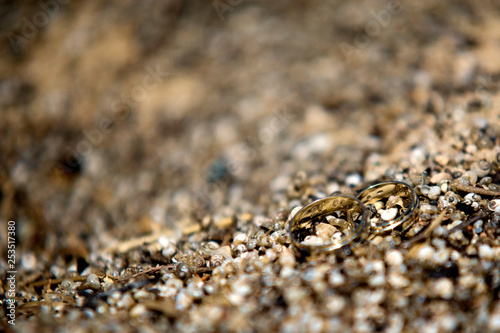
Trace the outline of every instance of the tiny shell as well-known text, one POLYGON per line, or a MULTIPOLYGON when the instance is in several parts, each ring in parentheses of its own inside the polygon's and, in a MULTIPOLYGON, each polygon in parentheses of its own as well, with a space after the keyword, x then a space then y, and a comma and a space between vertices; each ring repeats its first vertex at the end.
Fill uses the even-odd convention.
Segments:
POLYGON ((463 177, 468 178, 470 181, 471 185, 475 185, 477 181, 478 177, 477 172, 473 170, 469 170, 464 173, 463 177))
POLYGON ((482 160, 474 164, 474 170, 478 177, 483 177, 487 176, 490 172, 491 171, 491 167, 490 163, 484 160, 482 160))
POLYGON ((492 199, 494 200, 490 200, 488 204, 488 209, 495 212, 500 212, 500 199, 492 199))

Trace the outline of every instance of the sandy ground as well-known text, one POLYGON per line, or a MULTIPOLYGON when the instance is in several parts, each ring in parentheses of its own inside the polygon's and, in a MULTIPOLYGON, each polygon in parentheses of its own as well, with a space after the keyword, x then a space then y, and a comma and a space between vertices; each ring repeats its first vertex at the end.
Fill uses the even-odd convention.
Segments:
MULTIPOLYGON (((71 311, 55 311, 47 297, 61 281, 94 273, 101 278, 130 269, 133 275, 158 264, 169 266, 173 261, 165 254, 166 244, 200 244, 212 239, 226 246, 238 231, 250 235, 267 220, 289 214, 292 208, 336 191, 352 195, 371 182, 394 179, 412 182, 418 175, 471 170, 478 160, 495 161, 499 152, 500 6, 497 1, 299 1, 208 1, 78 2, 55 0, 28 5, 10 1, 0 5, 2 44, 0 48, 0 165, 1 295, 7 291, 7 221, 16 221, 17 306, 33 301, 37 310, 17 312, 17 326, 11 327, 2 319, 3 327, 26 330, 40 326, 68 328, 71 311)), ((464 310, 454 326, 432 326, 435 316, 422 314, 422 321, 405 320, 404 331, 433 327, 437 330, 500 330, 499 276, 494 272, 487 299, 470 295, 470 302, 486 301, 486 308, 464 310), (466 323, 483 312, 482 322, 466 323)), ((348 318, 338 314, 322 315, 324 320, 335 318, 354 331, 363 331, 352 311, 356 307, 350 291, 345 295, 348 318)), ((98 323, 120 322, 125 318, 112 312, 99 317, 98 323)), ((169 319, 169 325, 179 330, 195 317, 178 315, 184 320, 169 319)), ((455 297, 443 298, 451 304, 446 314, 463 304, 455 297)), ((273 328, 288 331, 283 317, 277 316, 273 328)), ((500 184, 495 166, 488 175, 492 184, 500 184)), ((498 235, 488 243, 499 258, 498 235)), ((240 331, 237 327, 223 325, 209 330, 240 331)), ((166 327, 164 322, 151 320, 151 329, 166 327)), ((388 321, 368 328, 389 329, 388 321)), ((75 303, 76 311, 96 308, 75 303)), ((70 295, 58 303, 75 304, 70 295)), ((248 324, 249 332, 267 328, 248 324)), ((177 309, 188 313, 201 305, 177 309)), ((138 325, 123 323, 129 330, 138 325)), ((296 330, 312 330, 298 325, 296 330)))

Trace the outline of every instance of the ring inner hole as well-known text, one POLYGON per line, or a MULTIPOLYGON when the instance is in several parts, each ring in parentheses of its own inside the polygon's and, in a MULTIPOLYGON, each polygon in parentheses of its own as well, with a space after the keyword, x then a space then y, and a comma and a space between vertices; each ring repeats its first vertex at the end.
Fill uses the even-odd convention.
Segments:
POLYGON ((371 198, 368 204, 372 204, 376 209, 376 213, 371 216, 370 219, 372 221, 372 225, 384 225, 391 222, 396 220, 402 217, 411 205, 412 199, 408 192, 402 189, 391 193, 386 193, 382 190, 377 191, 377 196, 371 198), (390 220, 383 220, 381 214, 382 209, 386 210, 392 208, 397 208, 398 210, 396 216, 390 220), (372 220, 376 217, 375 221, 372 220))

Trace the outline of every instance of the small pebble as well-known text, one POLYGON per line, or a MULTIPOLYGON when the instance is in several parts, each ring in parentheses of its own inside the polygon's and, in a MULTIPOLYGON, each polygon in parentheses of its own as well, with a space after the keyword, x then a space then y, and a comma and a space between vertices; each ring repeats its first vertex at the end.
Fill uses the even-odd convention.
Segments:
POLYGON ((488 245, 480 245, 479 248, 479 257, 483 259, 490 260, 494 260, 495 256, 495 251, 488 245))
POLYGON ((331 271, 328 277, 328 281, 331 286, 336 287, 343 285, 345 282, 345 278, 343 274, 341 272, 337 271, 331 271))
POLYGON ((448 164, 449 160, 447 156, 443 155, 438 155, 435 157, 435 161, 442 166, 446 166, 448 164))
MULTIPOLYGON (((441 173, 435 174, 431 179, 431 183, 437 184, 441 181, 446 180, 452 180, 451 174, 444 172, 441 173)), ((446 163, 447 165, 447 160, 446 163)))
POLYGON ((398 266, 402 264, 403 262, 403 256, 400 251, 396 250, 391 250, 386 253, 385 258, 386 263, 391 266, 398 266))
POLYGON ((432 257, 433 262, 439 265, 443 265, 448 262, 450 254, 450 252, 448 248, 443 248, 438 251, 434 253, 433 258, 432 257))
POLYGON ((279 263, 284 267, 291 267, 295 266, 296 262, 295 256, 288 250, 284 250, 281 254, 278 260, 279 260, 279 263))
POLYGON ((339 314, 344 308, 346 304, 346 302, 343 297, 339 296, 333 296, 328 299, 326 304, 325 305, 330 315, 334 316, 339 314))
POLYGON ((145 305, 143 304, 137 304, 131 309, 129 313, 132 318, 136 319, 147 315, 148 311, 145 305))
POLYGON ((433 247, 426 245, 425 245, 418 251, 418 255, 417 256, 419 260, 424 261, 428 261, 432 259, 434 255, 435 251, 433 247))
POLYGON ((353 187, 358 186, 362 181, 362 177, 360 174, 356 173, 357 174, 351 174, 346 176, 345 181, 346 185, 353 187))
POLYGON ((234 235, 233 242, 234 245, 247 244, 249 240, 249 237, 244 233, 238 233, 234 235))
POLYGON ((325 223, 321 223, 316 226, 316 235, 326 241, 329 241, 336 232, 338 232, 338 229, 333 226, 333 225, 325 223))
POLYGON ((438 213, 438 208, 435 206, 427 204, 422 204, 420 207, 420 212, 424 214, 426 214, 433 215, 438 213))
POLYGON ((453 283, 450 279, 446 278, 441 278, 437 280, 432 282, 434 284, 433 288, 437 295, 445 299, 450 299, 453 297, 454 289, 453 283))
POLYGON ((325 244, 323 243, 325 243, 323 239, 317 236, 311 235, 307 236, 306 236, 304 240, 301 243, 305 245, 316 246, 320 246, 325 244))
POLYGON ((389 273, 387 277, 387 280, 390 285, 395 288, 402 288, 406 287, 410 285, 410 280, 408 279, 404 276, 400 274, 396 273, 392 272, 394 273, 389 273))
POLYGON ((429 199, 433 200, 437 200, 439 197, 441 193, 441 188, 438 186, 431 186, 428 195, 429 199))
POLYGON ((496 332, 500 331, 500 313, 493 313, 489 319, 488 323, 488 327, 491 331, 492 332, 496 332))
POLYGON ((381 219, 385 221, 391 221, 395 219, 398 213, 398 209, 396 208, 388 208, 390 209, 381 210, 379 211, 381 219))
POLYGON ((368 281, 369 286, 374 287, 381 287, 385 285, 386 284, 386 280, 384 275, 382 274, 377 274, 372 276, 371 276, 368 281))
POLYGON ((101 286, 100 285, 99 279, 96 274, 89 274, 87 277, 87 285, 92 289, 100 289, 101 286))

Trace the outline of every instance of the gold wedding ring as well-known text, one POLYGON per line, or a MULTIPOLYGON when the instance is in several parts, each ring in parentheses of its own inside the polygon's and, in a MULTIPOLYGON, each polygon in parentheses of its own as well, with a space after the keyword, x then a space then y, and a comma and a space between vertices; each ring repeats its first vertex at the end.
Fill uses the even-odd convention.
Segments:
POLYGON ((403 182, 395 181, 383 182, 370 186, 361 192, 357 197, 364 205, 372 204, 379 208, 376 216, 372 217, 371 222, 368 222, 372 233, 377 234, 397 228, 404 234, 412 225, 415 221, 418 214, 418 197, 413 188, 403 182))
POLYGON ((291 241, 297 250, 303 254, 312 255, 320 253, 343 252, 348 255, 352 249, 368 236, 369 230, 367 223, 367 213, 365 207, 361 201, 352 197, 341 195, 335 195, 316 200, 299 210, 292 218, 289 225, 289 232, 291 237, 291 241), (310 242, 311 238, 315 241, 310 242), (333 233, 330 238, 330 233, 333 233))

